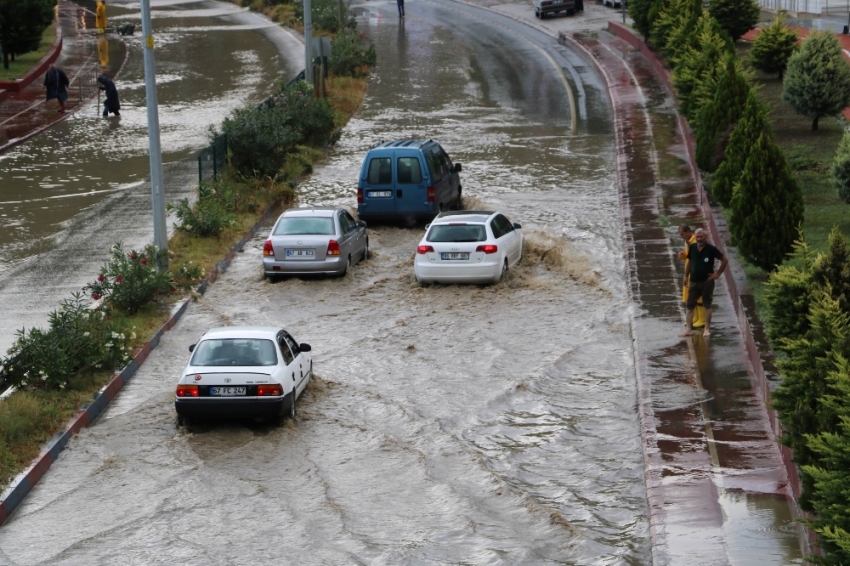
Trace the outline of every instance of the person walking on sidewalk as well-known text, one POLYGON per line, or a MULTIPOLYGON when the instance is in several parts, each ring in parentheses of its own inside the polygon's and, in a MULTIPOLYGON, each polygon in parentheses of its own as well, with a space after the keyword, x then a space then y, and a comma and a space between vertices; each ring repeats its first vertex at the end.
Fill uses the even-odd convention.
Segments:
POLYGON ((107 17, 106 5, 105 0, 98 0, 96 6, 96 19, 95 26, 97 29, 98 34, 103 34, 108 26, 107 17))
POLYGON ((99 89, 105 92, 106 97, 103 110, 103 117, 107 117, 110 112, 115 114, 116 116, 120 116, 120 104, 117 89, 113 81, 102 74, 96 79, 99 84, 99 89))
POLYGON ((705 310, 705 324, 703 336, 710 337, 710 325, 712 314, 712 303, 715 281, 726 269, 728 260, 716 247, 706 242, 707 236, 704 230, 700 228, 695 231, 694 236, 697 242, 689 245, 686 259, 684 284, 688 286, 688 294, 686 324, 686 329, 682 336, 692 336, 694 311, 698 300, 702 296, 705 310), (714 271, 715 260, 720 260, 721 264, 717 272, 714 271))
POLYGON ((67 87, 69 86, 69 81, 67 76, 62 70, 57 68, 54 64, 50 64, 43 83, 46 89, 46 101, 57 99, 60 107, 59 112, 62 113, 66 112, 65 103, 68 97, 67 87))
POLYGON ((404 0, 397 0, 397 4, 400 18, 403 18, 405 14, 404 13, 404 0))
MULTIPOLYGON (((681 225, 678 230, 678 235, 683 239, 685 246, 684 250, 678 253, 679 258, 684 261, 686 260, 688 251, 690 244, 696 243, 693 230, 687 225, 681 225)), ((705 326, 705 322, 703 300, 701 296, 695 307, 692 328, 701 328, 705 326)), ((685 274, 685 282, 683 286, 682 297, 682 302, 687 304, 688 298, 688 273, 686 269, 685 274)))

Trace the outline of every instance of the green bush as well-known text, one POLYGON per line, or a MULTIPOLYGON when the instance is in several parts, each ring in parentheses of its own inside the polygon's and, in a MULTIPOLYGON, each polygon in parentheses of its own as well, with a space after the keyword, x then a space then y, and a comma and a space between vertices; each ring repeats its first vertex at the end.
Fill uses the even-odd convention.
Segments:
POLYGON ((733 41, 736 41, 746 32, 754 28, 759 21, 761 8, 755 0, 710 0, 708 10, 733 41))
POLYGON ((760 71, 771 74, 778 74, 779 79, 782 80, 790 58, 798 48, 798 34, 793 30, 783 24, 786 18, 785 12, 780 11, 772 23, 762 29, 753 43, 750 55, 751 65, 760 71))
POLYGON ((832 166, 832 179, 835 186, 842 201, 846 203, 850 204, 850 133, 845 132, 839 145, 836 151, 832 166))
MULTIPOLYGON (((339 11, 339 0, 311 0, 311 6, 312 24, 315 30, 324 31, 334 34, 342 29, 347 28, 352 29, 356 28, 356 20, 349 15, 350 4, 345 2, 343 6, 344 22, 340 26, 339 11)), ((303 2, 294 2, 294 9, 295 16, 299 21, 303 22, 303 2)))
POLYGON ((364 68, 374 66, 377 58, 374 44, 366 38, 364 33, 358 33, 353 30, 344 30, 334 37, 332 55, 329 61, 329 70, 334 75, 355 77, 364 76, 368 73, 364 68), (369 42, 365 49, 364 42, 369 42))
POLYGON ((721 69, 713 99, 702 106, 698 113, 696 141, 696 161, 701 170, 711 172, 715 171, 724 156, 718 149, 722 134, 739 121, 744 112, 750 89, 749 77, 745 73, 737 56, 728 52, 720 64, 721 69))
POLYGON ((165 259, 166 252, 149 244, 141 253, 134 250, 125 252, 120 241, 112 247, 110 261, 101 268, 101 272, 96 281, 88 284, 85 289, 96 300, 103 299, 105 303, 125 314, 131 315, 156 298, 166 296, 179 289, 188 290, 194 281, 202 275, 201 267, 184 265, 175 273, 168 271, 157 271, 156 263, 165 259))
POLYGON ((199 196, 194 205, 190 205, 188 198, 184 198, 177 203, 168 205, 169 212, 173 212, 180 222, 175 229, 179 231, 201 237, 209 237, 216 236, 229 227, 233 225, 236 219, 232 202, 232 198, 219 199, 215 183, 202 183, 199 188, 199 196))
POLYGON ((129 358, 128 342, 132 337, 122 325, 111 318, 102 310, 92 310, 82 294, 76 293, 50 314, 48 321, 49 327, 47 331, 36 328, 18 331, 16 339, 3 361, 5 382, 23 389, 64 389, 72 377, 83 372, 101 369, 112 370, 124 364, 129 358))
POLYGON ((236 109, 222 124, 222 131, 227 135, 229 159, 230 164, 238 174, 245 176, 267 176, 276 177, 286 160, 287 154, 291 152, 299 142, 301 136, 289 124, 290 120, 288 115, 273 107, 236 109))
POLYGON ((728 208, 732 198, 734 187, 739 181, 748 157, 759 135, 765 132, 770 132, 770 126, 764 106, 757 97, 753 89, 750 90, 743 113, 732 132, 725 150, 723 161, 718 167, 712 182, 712 194, 717 202, 728 208))
POLYGON ((808 315, 812 292, 814 288, 814 280, 812 274, 812 261, 808 247, 801 235, 795 245, 791 260, 770 275, 765 296, 768 305, 767 332, 774 349, 784 351, 788 340, 801 337, 809 330, 808 315))
POLYGON ((334 120, 333 111, 328 100, 315 97, 313 87, 304 81, 298 81, 291 86, 279 85, 276 93, 272 98, 276 110, 285 115, 287 127, 299 135, 298 144, 303 145, 324 146, 329 140, 334 128, 334 120))

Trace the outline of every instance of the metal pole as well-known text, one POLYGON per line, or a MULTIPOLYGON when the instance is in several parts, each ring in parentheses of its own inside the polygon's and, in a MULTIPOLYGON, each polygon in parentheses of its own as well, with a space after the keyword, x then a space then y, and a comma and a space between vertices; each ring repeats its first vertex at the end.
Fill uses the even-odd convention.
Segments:
MULTIPOLYGON (((158 116, 158 105, 156 89, 154 43, 150 12, 150 0, 141 0, 142 26, 144 45, 144 61, 146 96, 149 138, 149 145, 151 176, 151 188, 154 231, 154 243, 159 249, 168 252, 168 242, 165 218, 165 203, 162 162, 158 116)), ((157 271, 166 271, 168 267, 168 256, 166 252, 163 260, 157 263, 157 271)))
POLYGON ((304 24, 305 46, 305 81, 313 86, 312 45, 312 25, 311 4, 311 0, 304 0, 304 24))
POLYGON ((624 25, 626 24, 627 0, 622 0, 623 23, 624 25))

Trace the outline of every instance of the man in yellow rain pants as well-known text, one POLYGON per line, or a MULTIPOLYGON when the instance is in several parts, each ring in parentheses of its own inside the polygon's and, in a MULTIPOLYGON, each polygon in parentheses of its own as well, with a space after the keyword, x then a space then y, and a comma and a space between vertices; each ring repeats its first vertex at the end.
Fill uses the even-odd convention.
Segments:
MULTIPOLYGON (((679 235, 683 240, 685 244, 685 249, 677 254, 682 261, 686 260, 687 252, 689 245, 697 242, 693 231, 689 225, 681 225, 678 230, 679 235)), ((705 327, 705 310, 703 306, 703 300, 701 296, 694 311, 692 327, 697 328, 705 327)), ((682 301, 687 304, 688 296, 688 285, 684 285, 682 301)), ((686 273, 686 277, 689 275, 686 273)))
POLYGON ((96 6, 96 21, 95 26, 99 34, 103 34, 105 31, 105 29, 108 25, 107 21, 106 6, 105 0, 98 0, 96 6))

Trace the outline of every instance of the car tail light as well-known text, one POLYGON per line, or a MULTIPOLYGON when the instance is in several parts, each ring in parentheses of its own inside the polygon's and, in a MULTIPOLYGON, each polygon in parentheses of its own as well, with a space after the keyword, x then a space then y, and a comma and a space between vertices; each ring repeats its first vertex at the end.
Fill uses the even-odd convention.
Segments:
POLYGON ((429 186, 427 189, 427 202, 431 202, 431 203, 435 202, 435 190, 433 186, 429 186))
POLYGON ((434 252, 434 248, 432 246, 428 245, 419 245, 417 249, 417 254, 424 254, 430 252, 434 252))
POLYGON ((357 192, 357 200, 358 204, 362 204, 364 201, 364 192, 362 187, 358 187, 357 192))
POLYGON ((498 249, 497 245, 487 244, 489 245, 479 245, 476 249, 477 252, 482 252, 486 254, 490 254, 497 253, 498 249))
POLYGON ((330 240, 328 246, 327 250, 326 255, 331 256, 337 256, 341 253, 338 242, 335 240, 330 240))
POLYGON ((266 240, 264 244, 263 253, 264 256, 274 256, 274 251, 273 246, 271 240, 266 240))
POLYGON ((257 390, 257 396, 279 396, 283 395, 283 387, 279 384, 270 384, 266 385, 258 385, 257 390))
POLYGON ((199 397, 199 387, 196 385, 178 385, 176 391, 176 397, 199 397))

